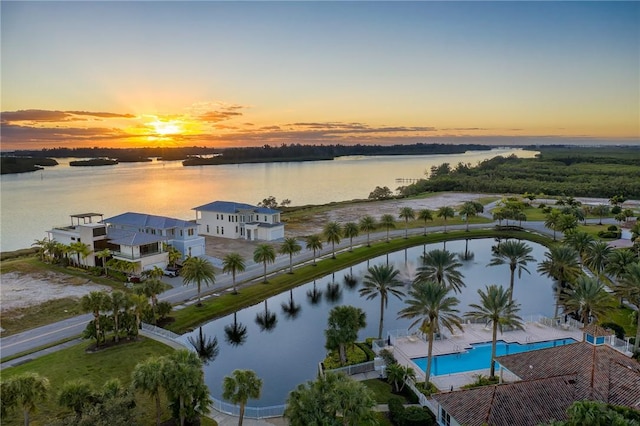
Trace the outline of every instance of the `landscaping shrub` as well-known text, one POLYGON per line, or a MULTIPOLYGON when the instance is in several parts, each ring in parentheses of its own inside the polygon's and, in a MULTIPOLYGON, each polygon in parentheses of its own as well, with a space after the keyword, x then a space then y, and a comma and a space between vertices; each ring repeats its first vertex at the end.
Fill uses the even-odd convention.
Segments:
POLYGON ((625 331, 623 327, 616 323, 610 322, 605 322, 607 323, 602 323, 601 326, 606 329, 610 329, 615 332, 616 337, 619 339, 624 339, 625 333, 625 331))
POLYGON ((372 349, 371 350, 371 345, 366 343, 367 342, 359 342, 355 344, 366 354, 366 361, 370 361, 374 360, 375 356, 376 356, 372 349))
POLYGON ((427 409, 423 407, 414 406, 404 408, 402 423, 401 422, 402 426, 428 426, 435 425, 435 419, 432 413, 427 409))
POLYGON ((438 390, 434 384, 430 382, 425 386, 425 382, 418 382, 414 384, 418 390, 426 396, 429 396, 434 393, 438 392, 438 390))
POLYGON ((466 385, 462 386, 463 389, 469 389, 484 386, 496 384, 499 382, 499 378, 496 375, 492 380, 490 377, 480 374, 476 376, 476 381, 473 383, 466 385))
POLYGON ((599 231, 597 235, 601 238, 610 239, 618 239, 622 236, 620 231, 599 231))
POLYGON ((379 355, 384 361, 386 366, 397 363, 397 362, 392 352, 386 349, 384 349, 380 351, 379 355))
POLYGON ((617 231, 618 229, 616 225, 611 225, 607 227, 607 230, 610 231, 617 231))
POLYGON ((401 425, 404 418, 404 414, 405 408, 403 404, 403 400, 399 397, 394 396, 389 399, 388 403, 389 413, 389 417, 391 421, 394 425, 401 425))

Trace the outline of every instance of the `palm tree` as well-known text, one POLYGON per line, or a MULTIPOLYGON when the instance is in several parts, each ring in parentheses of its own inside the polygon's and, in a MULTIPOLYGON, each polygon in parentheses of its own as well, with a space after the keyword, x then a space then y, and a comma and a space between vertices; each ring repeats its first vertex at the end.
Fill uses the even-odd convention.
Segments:
POLYGON ((300 304, 296 304, 293 298, 293 291, 294 290, 290 289, 290 297, 288 302, 282 302, 281 307, 288 319, 295 319, 299 314, 302 308, 300 304))
POLYGON ((637 352, 640 347, 640 262, 636 261, 635 263, 628 265, 626 272, 621 276, 615 288, 616 293, 621 297, 625 297, 630 304, 634 305, 636 309, 637 329, 635 339, 635 347, 637 352))
POLYGON ((170 404, 174 405, 178 414, 180 426, 184 426, 187 419, 187 415, 195 412, 196 415, 201 414, 206 414, 209 410, 209 405, 211 402, 209 398, 209 391, 204 383, 204 376, 202 370, 202 362, 196 353, 185 349, 173 352, 165 358, 162 367, 163 387, 166 391, 170 404))
POLYGON ((236 272, 244 272, 246 267, 244 258, 238 253, 228 253, 223 259, 223 273, 231 273, 232 275, 233 294, 237 294, 236 283, 236 272))
POLYGON ((313 252, 313 265, 316 266, 316 251, 318 250, 322 250, 323 246, 322 245, 322 241, 319 235, 315 234, 313 235, 307 236, 305 239, 306 245, 306 249, 308 250, 312 250, 313 252))
POLYGON ((637 246, 638 253, 637 254, 640 259, 640 221, 637 221, 631 228, 630 230, 632 234, 631 239, 632 242, 634 242, 634 246, 637 246))
POLYGON ((184 285, 195 283, 197 286, 197 291, 198 299, 197 306, 202 306, 200 295, 201 291, 201 284, 204 283, 207 287, 211 284, 215 284, 215 272, 214 267, 210 261, 204 258, 192 257, 185 261, 184 265, 180 272, 180 274, 183 278, 184 285))
POLYGON ((281 247, 280 248, 280 253, 289 255, 290 262, 290 266, 289 273, 291 274, 293 273, 292 260, 292 256, 300 252, 302 248, 301 246, 293 236, 285 238, 281 247))
POLYGON ((426 237, 427 231, 427 220, 432 221, 433 219, 433 213, 431 210, 427 209, 423 209, 418 212, 418 219, 423 220, 424 222, 424 234, 426 237))
POLYGON ((325 226, 323 230, 324 237, 326 238, 327 242, 332 244, 332 258, 334 259, 336 258, 335 251, 335 244, 339 244, 341 239, 342 231, 341 226, 337 222, 328 222, 325 226))
POLYGON ((400 209, 399 217, 400 219, 404 219, 405 221, 405 239, 409 238, 408 237, 408 221, 411 220, 415 219, 415 214, 414 210, 410 207, 404 207, 400 209))
POLYGON ((113 291, 110 297, 107 296, 107 301, 108 305, 112 312, 114 322, 115 342, 118 343, 119 341, 120 324, 119 320, 120 318, 121 310, 126 310, 129 306, 129 300, 125 293, 121 291, 113 291))
POLYGON ((238 346, 242 344, 246 341, 247 335, 247 327, 241 323, 237 323, 237 312, 234 312, 234 323, 224 326, 225 336, 225 340, 230 344, 234 346, 238 346))
POLYGON ((565 242, 576 250, 579 254, 580 263, 582 264, 590 246, 595 242, 595 238, 591 235, 585 232, 572 232, 565 237, 565 242))
POLYGON ((605 268, 605 272, 612 275, 618 279, 622 277, 627 271, 629 265, 633 264, 636 260, 634 253, 628 249, 616 249, 611 252, 607 259, 607 263, 605 268))
POLYGON ((459 270, 463 265, 457 259, 456 255, 445 249, 434 249, 422 256, 422 265, 418 269, 415 281, 434 281, 451 289, 455 292, 460 292, 462 287, 466 287, 463 281, 464 276, 459 270))
POLYGON ((105 292, 93 291, 86 295, 81 298, 81 307, 84 311, 93 313, 96 332, 96 347, 100 347, 100 338, 101 334, 100 325, 100 311, 108 308, 108 296, 105 292))
POLYGON ((133 387, 149 395, 155 400, 156 410, 156 425, 159 426, 161 423, 161 413, 160 396, 163 380, 162 374, 163 366, 163 361, 161 358, 153 357, 145 360, 136 365, 132 374, 132 383, 133 387))
POLYGON ((610 210, 608 205, 603 204, 599 204, 591 209, 591 212, 599 217, 599 225, 602 225, 602 219, 603 217, 608 215, 610 210))
MULTIPOLYGON (((140 289, 143 294, 151 299, 151 308, 152 306, 154 325, 156 322, 156 311, 158 303, 158 295, 162 293, 166 290, 165 284, 161 282, 159 278, 154 278, 157 273, 155 270, 153 273, 154 277, 147 280, 141 285, 140 289)), ((162 273, 162 270, 159 271, 162 273)))
POLYGON ((24 425, 28 426, 30 422, 30 413, 35 412, 38 403, 45 400, 48 397, 49 383, 48 379, 35 373, 25 373, 12 377, 2 384, 1 390, 2 392, 2 409, 3 413, 8 408, 19 407, 22 411, 24 419, 24 425))
POLYGON ((469 306, 475 310, 468 312, 465 316, 475 320, 485 321, 492 324, 492 346, 490 376, 491 378, 495 377, 495 365, 497 334, 498 328, 502 334, 504 327, 523 329, 522 319, 516 314, 520 309, 518 304, 513 301, 509 290, 505 291, 501 286, 495 285, 488 285, 485 292, 478 288, 478 293, 481 299, 481 304, 470 304, 469 306))
POLYGON ((93 396, 94 392, 90 383, 85 380, 71 380, 73 381, 68 381, 63 384, 58 395, 57 402, 60 406, 71 409, 75 412, 77 421, 79 420, 87 403, 93 396))
POLYGON ((601 278, 607 264, 608 259, 613 249, 609 246, 607 242, 598 240, 589 246, 586 251, 584 261, 587 266, 596 273, 599 279, 601 278))
POLYGON ((544 226, 548 228, 553 230, 553 240, 556 241, 556 232, 559 228, 560 224, 560 218, 561 214, 559 210, 554 209, 549 213, 547 214, 545 219, 544 226))
POLYGON ((263 313, 257 313, 255 321, 259 326, 262 331, 272 331, 277 324, 277 318, 276 314, 272 312, 268 309, 267 301, 266 298, 264 302, 265 304, 265 309, 263 313))
POLYGON ((129 298, 136 320, 136 330, 140 330, 141 319, 145 312, 149 308, 149 303, 148 298, 144 295, 133 294, 129 294, 129 298))
POLYGON ((514 280, 516 268, 518 271, 518 278, 521 278, 522 271, 530 273, 526 266, 527 262, 535 261, 534 257, 530 255, 532 248, 523 242, 515 240, 509 240, 499 245, 493 252, 492 259, 488 266, 494 266, 506 264, 509 264, 510 270, 510 297, 512 297, 514 289, 514 280))
POLYGON ((367 233, 367 247, 370 247, 370 233, 377 228, 377 224, 374 218, 370 215, 366 215, 360 219, 359 224, 360 230, 367 233))
POLYGON ((42 262, 43 260, 44 262, 45 258, 46 248, 49 241, 48 237, 40 240, 36 239, 35 239, 33 244, 31 245, 37 247, 38 251, 38 256, 42 262))
POLYGON ((264 278, 263 283, 267 284, 267 263, 274 263, 276 256, 275 249, 269 244, 264 243, 258 245, 255 249, 253 253, 253 258, 254 262, 259 263, 263 263, 264 269, 264 278))
POLYGON ((567 285, 575 280, 579 276, 581 269, 578 260, 578 253, 571 247, 564 245, 555 245, 550 247, 549 251, 545 253, 545 260, 539 263, 537 271, 546 275, 556 281, 556 303, 554 317, 558 318, 560 295, 567 285))
POLYGON ((217 337, 211 338, 203 334, 202 329, 202 325, 199 328, 199 333, 197 339, 190 335, 188 338, 189 343, 193 346, 198 356, 205 365, 208 365, 209 362, 214 360, 218 356, 219 352, 218 342, 217 337))
POLYGON ((421 281, 414 282, 412 287, 409 291, 410 298, 404 301, 408 306, 399 311, 399 318, 416 319, 409 328, 419 324, 419 330, 427 335, 428 345, 428 359, 425 374, 425 385, 428 385, 430 377, 434 336, 436 331, 443 327, 447 329, 452 333, 454 326, 462 331, 461 318, 456 314, 460 311, 454 308, 460 303, 457 298, 449 296, 450 289, 441 284, 431 280, 421 281))
POLYGON ((596 319, 600 317, 610 310, 613 306, 611 298, 603 286, 597 279, 589 277, 585 275, 580 275, 575 282, 566 292, 561 298, 561 302, 566 312, 575 314, 580 317, 581 322, 585 325, 589 324, 592 317, 596 319))
POLYGON ((352 252, 353 250, 353 238, 358 236, 359 234, 359 229, 358 224, 357 224, 353 222, 349 222, 344 225, 343 232, 343 234, 345 238, 349 238, 350 242, 350 247, 349 251, 352 252))
POLYGON ((446 226, 447 218, 455 216, 455 212, 453 208, 448 206, 442 206, 444 207, 440 207, 437 211, 437 217, 440 217, 444 219, 444 231, 446 234, 447 230, 446 226))
POLYGON ((366 299, 370 300, 380 296, 380 317, 378 339, 382 338, 383 325, 384 319, 384 311, 388 304, 388 299, 389 295, 393 295, 399 299, 406 294, 400 289, 404 285, 397 277, 400 271, 390 265, 375 265, 368 268, 368 273, 364 276, 363 287, 359 290, 360 296, 367 296, 366 299))
POLYGON ((324 347, 328 350, 338 350, 340 361, 343 366, 347 361, 347 347, 355 343, 358 336, 358 331, 366 326, 366 314, 362 309, 352 306, 337 306, 330 311, 328 321, 328 327, 325 331, 326 342, 324 347))
POLYGON ((483 211, 483 206, 479 203, 471 201, 467 201, 461 206, 459 210, 459 214, 465 216, 466 227, 466 231, 469 232, 469 218, 477 215, 478 213, 483 211))
POLYGON ((392 363, 386 367, 385 371, 387 376, 387 381, 393 385, 395 389, 395 393, 401 392, 408 378, 414 381, 416 377, 415 372, 412 368, 408 366, 404 366, 398 363, 392 363))
POLYGON ((260 398, 262 386, 262 381, 253 370, 241 370, 237 369, 233 371, 231 376, 224 377, 223 382, 223 398, 228 400, 232 403, 240 406, 238 426, 242 426, 246 403, 250 399, 256 399, 260 398))
POLYGON ((385 214, 381 216, 379 224, 386 229, 386 241, 389 242, 389 232, 391 228, 395 229, 396 225, 395 224, 395 219, 393 215, 389 214, 385 214))

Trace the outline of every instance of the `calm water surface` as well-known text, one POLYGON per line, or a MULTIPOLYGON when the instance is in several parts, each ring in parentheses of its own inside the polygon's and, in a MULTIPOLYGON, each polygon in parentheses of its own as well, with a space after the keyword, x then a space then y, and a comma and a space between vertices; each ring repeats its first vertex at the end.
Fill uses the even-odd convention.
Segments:
POLYGON ((29 247, 35 239, 42 239, 52 227, 70 224, 69 215, 90 212, 103 213, 107 218, 129 211, 168 216, 188 220, 195 219, 194 207, 218 200, 227 200, 255 204, 270 195, 276 196, 277 200, 290 199, 293 205, 322 204, 330 202, 364 198, 377 186, 387 186, 393 190, 402 184, 396 183, 396 178, 421 178, 430 167, 447 162, 455 166, 460 162, 473 164, 498 155, 515 155, 532 158, 537 152, 517 149, 497 149, 489 151, 479 151, 453 155, 355 157, 343 157, 329 161, 229 165, 190 167, 183 167, 180 161, 140 163, 122 163, 114 166, 92 167, 69 167, 69 159, 58 159, 60 165, 39 172, 0 176, 0 252, 29 247))
MULTIPOLYGON (((315 286, 324 293, 317 304, 312 304, 307 293, 313 289, 314 283, 307 284, 269 299, 265 302, 237 312, 237 321, 247 327, 247 338, 243 345, 234 346, 225 341, 225 326, 233 324, 234 315, 228 316, 203 325, 202 332, 209 337, 217 336, 221 354, 205 368, 205 379, 214 398, 221 399, 221 385, 223 378, 235 369, 253 369, 264 382, 261 400, 248 402, 250 406, 261 407, 284 404, 289 392, 299 384, 315 378, 318 366, 326 354, 324 333, 331 307, 342 305, 358 306, 366 312, 367 327, 359 333, 360 340, 377 335, 379 318, 379 298, 369 301, 359 296, 358 289, 366 272, 367 266, 387 262, 386 254, 317 280, 315 286), (265 308, 276 316, 277 322, 271 330, 263 330, 256 322, 256 315, 264 314, 265 308), (301 309, 295 318, 288 317, 281 304, 290 302, 291 297, 301 309), (332 282, 339 283, 340 297, 333 300, 327 298, 327 285, 332 282), (359 279, 356 288, 349 288, 345 283, 344 276, 351 273, 359 279)), ((475 255, 473 260, 465 262, 462 269, 467 287, 459 294, 461 314, 467 311, 469 303, 480 303, 477 291, 489 284, 499 284, 509 286, 509 266, 486 267, 491 259, 491 246, 496 243, 493 239, 469 240, 469 249, 475 255)), ((533 262, 527 266, 531 274, 522 273, 522 279, 516 279, 514 299, 522 304, 521 316, 541 314, 551 316, 554 308, 552 282, 536 273, 537 263, 533 262)), ((390 254, 387 260, 402 271, 403 277, 408 279, 414 276, 416 266, 425 247, 421 246, 390 254)), ((388 330, 406 329, 412 321, 397 319, 398 311, 404 307, 404 302, 392 296, 385 314, 384 336, 388 330)), ((451 241, 446 243, 446 248, 455 253, 464 252, 465 241, 451 241)), ((544 258, 545 247, 527 242, 533 249, 532 256, 540 261, 544 258)), ((443 248, 443 243, 425 246, 427 251, 436 248, 443 248)), ((190 334, 195 337, 199 334, 197 330, 190 334)), ((189 334, 181 337, 186 343, 189 334)))

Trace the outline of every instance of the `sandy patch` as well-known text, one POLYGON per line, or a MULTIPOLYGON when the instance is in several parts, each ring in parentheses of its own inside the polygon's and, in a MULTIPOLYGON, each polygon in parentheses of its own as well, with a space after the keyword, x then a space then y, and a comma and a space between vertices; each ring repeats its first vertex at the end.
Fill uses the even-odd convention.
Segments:
POLYGON ((85 279, 52 272, 25 275, 15 272, 1 274, 0 281, 0 312, 4 313, 14 309, 36 306, 49 300, 67 298, 79 298, 92 291, 110 290, 110 287, 94 284, 85 279))

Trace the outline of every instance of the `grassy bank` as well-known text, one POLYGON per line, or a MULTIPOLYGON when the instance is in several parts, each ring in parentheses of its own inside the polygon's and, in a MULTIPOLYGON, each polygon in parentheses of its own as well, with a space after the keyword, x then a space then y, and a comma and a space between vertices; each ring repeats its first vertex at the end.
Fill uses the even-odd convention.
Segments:
MULTIPOLYGON (((317 266, 307 265, 295 268, 293 274, 284 273, 270 278, 268 284, 258 284, 242 287, 237 295, 226 293, 209 300, 205 300, 200 307, 193 305, 177 311, 173 315, 176 321, 166 327, 177 333, 188 332, 204 322, 230 314, 244 307, 256 304, 270 297, 329 274, 334 271, 346 268, 371 258, 407 248, 425 244, 430 244, 450 240, 488 238, 516 238, 528 240, 545 245, 551 244, 551 239, 540 235, 522 231, 500 231, 493 229, 486 230, 452 231, 445 233, 433 233, 426 236, 420 235, 412 236, 407 239, 400 238, 387 242, 378 242, 369 247, 363 246, 354 248, 353 252, 341 252, 337 254, 336 259, 326 258, 318 261, 317 266)), ((261 278, 255 282, 262 282, 261 278)))

